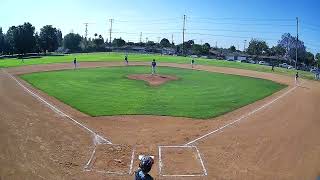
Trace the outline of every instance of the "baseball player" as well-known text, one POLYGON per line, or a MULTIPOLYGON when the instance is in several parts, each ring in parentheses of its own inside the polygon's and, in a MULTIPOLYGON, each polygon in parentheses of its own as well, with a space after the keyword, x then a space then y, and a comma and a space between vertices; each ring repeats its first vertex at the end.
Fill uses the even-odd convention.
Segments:
POLYGON ((192 58, 191 63, 192 68, 194 68, 195 62, 194 58, 192 58))
POLYGON ((298 85, 299 83, 299 78, 298 80, 299 77, 298 70, 295 75, 295 85, 298 85))
POLYGON ((152 157, 148 156, 143 156, 140 161, 139 165, 139 169, 135 172, 135 180, 153 180, 153 178, 152 176, 147 173, 149 173, 151 169, 153 164, 154 164, 154 159, 153 161, 152 157))
POLYGON ((75 70, 77 67, 77 59, 75 57, 73 61, 74 67, 75 70))
POLYGON ((124 61, 125 59, 125 64, 128 65, 128 55, 126 53, 125 57, 124 61))
POLYGON ((152 70, 152 74, 153 76, 156 72, 156 67, 157 65, 155 60, 154 58, 151 64, 152 70))

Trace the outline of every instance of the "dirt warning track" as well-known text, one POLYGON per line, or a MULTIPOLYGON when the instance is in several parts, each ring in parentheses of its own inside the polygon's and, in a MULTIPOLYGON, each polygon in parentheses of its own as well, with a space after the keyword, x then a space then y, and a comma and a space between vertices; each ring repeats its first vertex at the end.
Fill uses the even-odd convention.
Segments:
MULTIPOLYGON (((130 172, 131 158, 133 168, 131 172, 137 168, 137 155, 142 154, 155 155, 156 162, 151 173, 154 177, 161 179, 294 179, 315 179, 320 172, 320 143, 319 139, 320 121, 320 83, 314 81, 302 80, 303 84, 295 89, 292 85, 294 78, 273 74, 237 69, 197 65, 195 70, 202 70, 262 78, 290 85, 287 88, 271 96, 244 107, 211 120, 197 120, 177 117, 155 116, 126 116, 90 117, 33 88, 22 80, 17 78, 24 86, 40 96, 48 102, 79 122, 109 140, 114 144, 123 144, 127 145, 123 152, 117 152, 114 157, 105 156, 110 164, 118 164, 122 172, 130 172), (186 150, 182 148, 177 156, 178 152, 164 149, 163 161, 168 162, 162 168, 165 174, 184 174, 190 172, 194 174, 204 174, 202 165, 190 158, 190 154, 201 157, 207 175, 202 176, 179 177, 159 176, 158 157, 159 146, 183 145, 189 142, 196 146, 195 150, 186 150), (228 127, 197 140, 199 138, 234 121, 247 114, 251 114, 228 127), (179 157, 179 163, 174 166, 170 160, 174 157, 179 157), (183 165, 183 161, 195 166, 189 170, 183 165), (276 99, 272 104, 266 105, 276 99)), ((28 93, 4 71, 0 71, 0 135, 1 139, 0 152, 0 177, 6 179, 132 179, 130 173, 122 175, 100 173, 96 171, 84 171, 83 166, 91 155, 93 149, 92 136, 73 122, 68 121, 66 117, 53 111, 28 93)), ((56 64, 28 66, 4 70, 14 76, 20 74, 43 71, 48 71, 73 68, 72 64, 56 64)), ((117 62, 84 62, 79 64, 80 68, 118 66, 124 65, 117 62)), ((160 66, 191 68, 188 64, 160 63, 160 66)), ((150 65, 147 63, 138 62, 129 64, 136 65, 150 65)), ((103 165, 100 160, 94 157, 99 166, 103 165)), ((105 151, 96 153, 104 155, 105 151)), ((113 151, 115 147, 107 147, 113 151)))

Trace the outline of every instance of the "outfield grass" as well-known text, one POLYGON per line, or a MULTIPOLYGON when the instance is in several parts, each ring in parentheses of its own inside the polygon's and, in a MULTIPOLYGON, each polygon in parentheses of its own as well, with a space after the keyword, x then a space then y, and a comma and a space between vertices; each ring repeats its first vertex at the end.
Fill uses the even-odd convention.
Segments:
MULTIPOLYGON (((123 53, 87 53, 85 54, 74 54, 63 56, 48 56, 40 58, 34 59, 27 59, 23 62, 18 59, 0 59, 0 68, 4 68, 20 66, 40 64, 60 63, 69 62, 71 63, 74 57, 76 57, 78 61, 123 61, 124 57, 123 53)), ((254 64, 242 63, 234 62, 219 60, 214 60, 202 59, 200 58, 196 60, 196 64, 209 65, 221 67, 226 67, 244 69, 257 71, 262 72, 267 72, 271 73, 271 66, 266 66, 254 64)), ((129 61, 150 61, 154 58, 159 62, 169 62, 186 64, 190 64, 190 57, 170 56, 163 56, 151 54, 152 55, 146 54, 129 54, 129 61)), ((274 73, 285 75, 293 77, 296 71, 294 70, 290 70, 282 68, 276 68, 274 73)), ((313 79, 314 75, 312 73, 303 71, 299 71, 301 77, 308 79, 313 79)))
POLYGON ((216 73, 175 68, 163 67, 159 68, 160 73, 170 75, 175 75, 181 79, 169 82, 158 87, 149 86, 146 82, 142 81, 128 79, 127 75, 131 74, 150 73, 149 67, 141 66, 134 67, 118 67, 68 70, 48 72, 44 72, 22 75, 22 78, 48 94, 81 111, 92 116, 113 115, 135 115, 142 114, 187 117, 205 119, 218 116, 261 99, 274 93, 285 87, 284 85, 278 84, 268 80, 216 73))

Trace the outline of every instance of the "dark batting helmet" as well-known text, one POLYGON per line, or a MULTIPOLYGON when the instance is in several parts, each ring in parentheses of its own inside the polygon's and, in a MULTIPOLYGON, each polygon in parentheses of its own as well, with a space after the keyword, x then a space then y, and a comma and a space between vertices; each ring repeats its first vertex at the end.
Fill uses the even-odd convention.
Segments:
POLYGON ((143 173, 147 174, 151 169, 154 162, 155 161, 151 158, 153 157, 147 156, 143 156, 140 161, 139 167, 140 167, 143 173))

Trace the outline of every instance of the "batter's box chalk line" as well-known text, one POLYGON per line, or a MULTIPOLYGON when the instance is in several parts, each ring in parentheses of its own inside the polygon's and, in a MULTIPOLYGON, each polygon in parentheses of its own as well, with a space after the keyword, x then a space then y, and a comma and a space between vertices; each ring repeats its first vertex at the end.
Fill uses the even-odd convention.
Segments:
MULTIPOLYGON (((99 173, 106 174, 123 175, 131 175, 133 170, 133 166, 135 154, 135 148, 133 147, 132 149, 130 162, 128 170, 128 172, 119 172, 113 171, 99 170, 93 169, 93 160, 96 153, 96 150, 99 145, 103 145, 101 144, 96 144, 91 154, 90 158, 86 164, 84 168, 84 171, 93 171, 99 173)), ((111 146, 122 146, 119 144, 108 144, 111 146)))
POLYGON ((205 167, 204 163, 198 148, 195 146, 187 146, 183 145, 181 146, 158 146, 159 158, 159 176, 168 177, 196 177, 207 176, 207 171, 205 167), (164 167, 162 150, 166 148, 179 148, 183 149, 184 148, 188 148, 194 149, 197 155, 197 159, 200 163, 202 171, 202 173, 196 174, 163 174, 163 165, 164 167))

